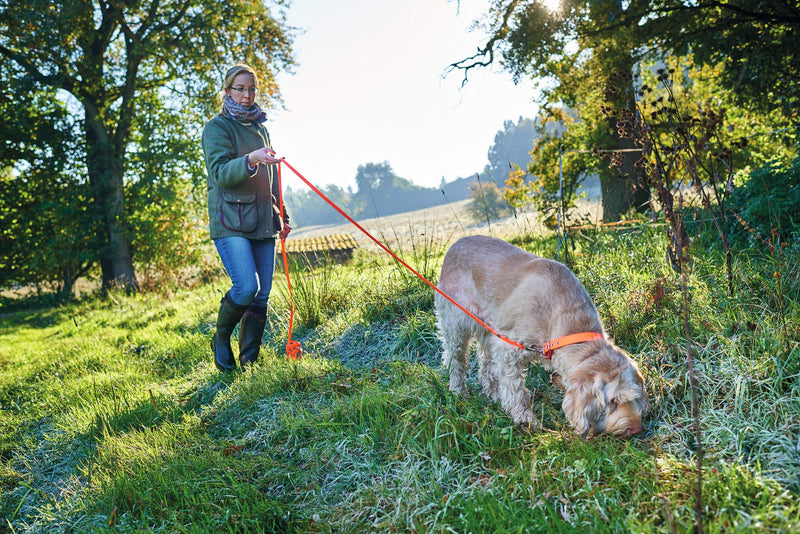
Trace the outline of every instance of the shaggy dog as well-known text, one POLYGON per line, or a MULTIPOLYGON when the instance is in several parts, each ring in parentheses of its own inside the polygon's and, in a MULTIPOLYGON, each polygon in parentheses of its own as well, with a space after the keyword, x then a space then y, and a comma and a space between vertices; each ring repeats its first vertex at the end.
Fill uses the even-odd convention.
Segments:
POLYGON ((439 289, 506 339, 493 334, 442 295, 436 294, 437 325, 443 341, 443 365, 449 369, 449 389, 455 392, 463 392, 469 364, 468 358, 471 342, 477 338, 478 378, 486 396, 499 403, 516 424, 525 424, 538 428, 531 406, 531 395, 525 386, 525 369, 533 361, 558 374, 554 382, 564 388, 563 409, 573 428, 584 437, 601 433, 628 436, 641 432, 641 417, 647 406, 643 379, 634 361, 605 337, 597 310, 586 290, 568 268, 560 263, 534 255, 496 238, 484 236, 470 236, 459 239, 446 253, 438 284, 439 289), (563 337, 586 332, 597 339, 575 342, 563 337), (547 342, 561 344, 551 352, 542 349, 547 342))

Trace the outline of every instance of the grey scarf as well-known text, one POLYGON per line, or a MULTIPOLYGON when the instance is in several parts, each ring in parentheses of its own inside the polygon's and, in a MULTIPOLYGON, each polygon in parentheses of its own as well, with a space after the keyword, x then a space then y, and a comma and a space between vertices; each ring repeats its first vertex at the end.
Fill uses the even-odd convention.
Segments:
POLYGON ((237 103, 228 95, 225 95, 223 103, 223 114, 228 117, 241 122, 254 122, 258 123, 266 121, 266 115, 256 103, 249 107, 245 107, 237 103))

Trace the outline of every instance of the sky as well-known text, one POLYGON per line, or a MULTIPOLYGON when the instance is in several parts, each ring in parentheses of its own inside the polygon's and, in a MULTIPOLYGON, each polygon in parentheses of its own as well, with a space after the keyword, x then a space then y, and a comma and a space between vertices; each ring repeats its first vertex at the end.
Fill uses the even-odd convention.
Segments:
MULTIPOLYGON (((284 158, 317 187, 333 184, 356 189, 355 180, 359 164, 389 162, 396 175, 425 187, 438 187, 443 177, 447 181, 481 172, 488 162, 487 153, 504 121, 536 116, 538 108, 532 101, 535 94, 531 81, 515 85, 510 74, 499 67, 470 70, 468 83, 462 88, 463 73, 457 70, 442 78, 447 65, 472 55, 485 40, 482 31, 470 31, 473 21, 482 15, 490 2, 480 0, 430 0, 293 0, 288 12, 288 23, 303 30, 294 43, 297 66, 294 74, 280 74, 278 78, 286 109, 271 110, 267 124, 275 152, 284 158)), ((306 187, 300 180, 284 177, 285 184, 295 190, 306 187)))

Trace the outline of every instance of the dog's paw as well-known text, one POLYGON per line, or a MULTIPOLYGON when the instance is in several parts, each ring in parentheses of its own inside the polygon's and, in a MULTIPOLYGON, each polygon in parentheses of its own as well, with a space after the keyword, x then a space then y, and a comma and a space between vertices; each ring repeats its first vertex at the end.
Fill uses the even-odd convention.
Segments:
POLYGON ((550 379, 551 383, 561 390, 563 391, 565 388, 563 384, 562 378, 560 374, 556 372, 554 372, 550 375, 550 379))

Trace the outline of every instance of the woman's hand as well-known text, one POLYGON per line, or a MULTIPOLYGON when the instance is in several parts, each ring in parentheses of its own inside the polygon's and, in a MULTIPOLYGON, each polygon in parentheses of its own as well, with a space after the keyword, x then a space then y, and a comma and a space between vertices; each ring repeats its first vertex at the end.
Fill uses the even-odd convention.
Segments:
POLYGON ((283 228, 282 229, 279 233, 279 238, 284 241, 292 229, 287 222, 284 222, 283 228))
POLYGON ((251 166, 255 166, 258 164, 272 165, 277 164, 281 161, 281 158, 276 158, 274 150, 265 147, 265 148, 258 149, 248 154, 248 162, 251 166))

